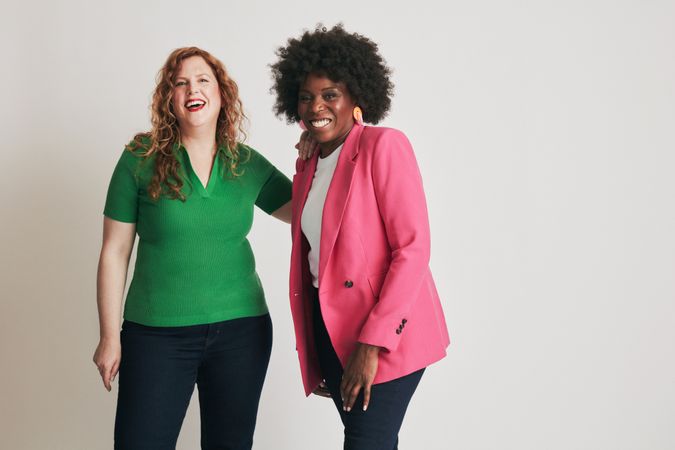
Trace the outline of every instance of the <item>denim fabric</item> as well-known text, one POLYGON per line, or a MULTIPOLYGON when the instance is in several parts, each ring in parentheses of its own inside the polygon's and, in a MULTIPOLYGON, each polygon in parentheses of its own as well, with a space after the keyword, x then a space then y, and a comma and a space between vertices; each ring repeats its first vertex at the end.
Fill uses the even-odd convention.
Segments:
POLYGON ((416 389, 425 369, 421 369, 405 376, 383 383, 371 386, 371 398, 367 411, 362 411, 363 399, 363 391, 359 394, 353 407, 350 412, 343 411, 339 388, 342 377, 343 368, 332 345, 321 314, 317 292, 315 289, 313 316, 314 337, 322 374, 344 426, 344 450, 398 450, 398 434, 410 400, 416 389))
POLYGON ((201 418, 201 448, 207 450, 225 449, 232 450, 251 450, 260 395, 268 365, 272 342, 272 326, 270 315, 241 318, 212 324, 178 327, 152 327, 124 321, 121 334, 122 356, 119 374, 119 388, 115 429, 115 450, 173 450, 195 385, 198 387, 201 418))

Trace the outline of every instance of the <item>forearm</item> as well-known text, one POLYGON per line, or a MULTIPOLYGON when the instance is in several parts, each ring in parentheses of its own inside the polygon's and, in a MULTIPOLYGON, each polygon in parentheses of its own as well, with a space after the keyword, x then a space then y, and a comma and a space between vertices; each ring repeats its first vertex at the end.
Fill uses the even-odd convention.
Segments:
POLYGON ((291 213, 292 209, 291 205, 291 201, 288 202, 273 212, 271 215, 276 218, 286 223, 290 223, 292 214, 291 213))
POLYGON ((118 339, 120 330, 121 312, 129 260, 129 255, 124 255, 123 253, 111 251, 104 248, 102 249, 98 267, 97 282, 97 303, 99 316, 100 334, 100 339, 118 339))

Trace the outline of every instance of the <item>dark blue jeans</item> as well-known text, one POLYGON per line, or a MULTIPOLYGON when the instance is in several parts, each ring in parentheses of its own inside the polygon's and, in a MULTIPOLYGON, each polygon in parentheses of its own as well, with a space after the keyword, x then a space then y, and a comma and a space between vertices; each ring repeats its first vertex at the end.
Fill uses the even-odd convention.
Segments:
POLYGON ((315 290, 313 321, 315 342, 322 374, 344 426, 344 450, 398 450, 398 434, 410 400, 423 374, 424 368, 408 375, 384 383, 373 385, 371 389, 371 399, 367 411, 362 411, 363 399, 363 392, 360 393, 353 407, 350 412, 343 411, 339 387, 342 378, 343 368, 332 345, 321 314, 317 295, 315 290))
POLYGON ((195 385, 198 385, 201 422, 201 449, 251 450, 260 395, 268 365, 272 342, 272 327, 270 315, 257 317, 250 317, 203 325, 179 327, 152 327, 124 321, 121 333, 122 356, 119 374, 119 388, 115 429, 115 450, 173 450, 195 385))

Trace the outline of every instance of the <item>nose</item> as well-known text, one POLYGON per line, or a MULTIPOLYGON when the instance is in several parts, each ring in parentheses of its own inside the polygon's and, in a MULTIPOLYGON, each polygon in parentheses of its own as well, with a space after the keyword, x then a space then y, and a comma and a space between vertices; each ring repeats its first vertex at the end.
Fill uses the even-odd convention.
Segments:
POLYGON ((313 113, 317 113, 324 110, 324 104, 323 99, 321 96, 317 96, 311 103, 310 108, 313 113))
POLYGON ((199 88, 197 84, 190 82, 189 86, 188 87, 188 95, 194 94, 199 92, 199 88))

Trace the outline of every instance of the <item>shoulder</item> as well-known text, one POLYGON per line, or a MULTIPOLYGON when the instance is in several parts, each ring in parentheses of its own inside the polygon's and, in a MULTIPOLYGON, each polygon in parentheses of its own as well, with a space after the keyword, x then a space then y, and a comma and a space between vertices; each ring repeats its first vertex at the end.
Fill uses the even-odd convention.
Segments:
POLYGON ((147 152, 151 146, 151 141, 149 135, 143 134, 139 134, 132 139, 129 143, 125 145, 117 165, 126 168, 129 172, 135 176, 142 176, 145 172, 152 173, 154 166, 153 162, 156 158, 155 155, 146 156, 147 152))
POLYGON ((401 131, 395 128, 371 126, 365 126, 361 138, 362 141, 377 143, 381 141, 389 142, 394 141, 402 141, 409 142, 407 136, 401 131))
POLYGON ((142 160, 146 159, 146 155, 151 146, 152 142, 149 133, 140 133, 133 138, 129 143, 125 145, 124 151, 122 156, 123 160, 133 164, 139 164, 142 160))
POLYGON ((260 153, 257 150, 250 146, 242 143, 237 144, 238 157, 241 164, 250 163, 254 164, 260 162, 261 158, 264 159, 260 153))
POLYGON ((401 131, 396 128, 365 126, 360 141, 360 151, 370 154, 371 157, 389 155, 394 155, 401 152, 412 153, 412 147, 406 135, 401 131))
POLYGON ((258 151, 252 147, 241 143, 238 143, 238 165, 243 171, 242 175, 252 175, 258 177, 265 177, 275 170, 274 165, 270 162, 258 151))
POLYGON ((242 143, 237 144, 238 156, 238 165, 241 167, 250 167, 253 169, 257 169, 271 164, 267 160, 262 154, 252 147, 242 143))
POLYGON ((135 156, 140 157, 144 156, 151 147, 152 141, 149 133, 140 133, 135 136, 131 140, 125 147, 127 151, 135 156))

